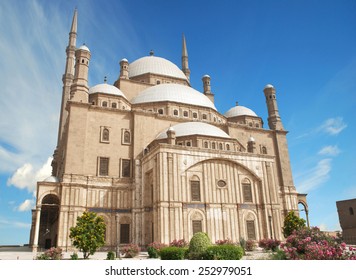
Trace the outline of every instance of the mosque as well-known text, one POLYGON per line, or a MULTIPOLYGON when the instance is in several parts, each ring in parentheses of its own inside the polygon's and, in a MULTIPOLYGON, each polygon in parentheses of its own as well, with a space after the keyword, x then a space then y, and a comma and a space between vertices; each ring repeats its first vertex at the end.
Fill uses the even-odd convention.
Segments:
POLYGON ((223 114, 216 109, 208 75, 202 77, 203 93, 191 87, 186 40, 183 35, 181 69, 167 59, 151 54, 131 62, 124 58, 120 62, 120 72, 114 84, 110 86, 107 82, 89 87, 88 81, 91 53, 87 46, 76 47, 77 25, 77 12, 75 10, 69 35, 69 42, 66 51, 66 65, 64 73, 57 146, 54 152, 52 166, 52 176, 38 183, 36 207, 32 212, 32 224, 30 236, 30 244, 34 250, 56 246, 66 250, 73 249, 69 235, 71 227, 76 225, 76 219, 85 211, 92 211, 103 217, 106 223, 105 244, 104 250, 110 250, 131 242, 143 246, 155 241, 167 244, 176 238, 188 240, 197 232, 206 232, 213 241, 229 238, 233 241, 268 238, 283 239, 282 228, 285 215, 292 210, 298 212, 299 202, 307 209, 306 194, 298 194, 293 182, 286 135, 277 106, 276 89, 268 83, 263 90, 268 112, 268 128, 264 128, 264 122, 253 110, 237 104, 223 114))

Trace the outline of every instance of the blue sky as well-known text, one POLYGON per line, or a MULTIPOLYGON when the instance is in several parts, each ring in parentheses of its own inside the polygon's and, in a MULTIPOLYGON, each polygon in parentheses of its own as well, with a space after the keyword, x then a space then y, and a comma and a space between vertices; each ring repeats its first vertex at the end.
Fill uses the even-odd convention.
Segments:
POLYGON ((294 182, 299 192, 307 193, 311 224, 327 230, 340 230, 335 201, 356 198, 355 153, 356 63, 356 1, 350 0, 321 1, 307 0, 245 0, 233 1, 189 0, 171 1, 158 0, 108 1, 81 0, 40 1, 2 0, 0 4, 0 82, 1 86, 0 117, 0 245, 28 243, 31 220, 31 209, 34 205, 36 181, 44 179, 50 172, 50 158, 56 145, 61 92, 61 79, 65 65, 65 50, 74 9, 78 7, 78 46, 85 42, 92 54, 89 77, 90 86, 103 82, 104 76, 108 77, 108 83, 114 83, 119 74, 119 60, 126 58, 131 62, 148 54, 151 49, 159 56, 169 59, 180 67, 182 33, 186 35, 192 86, 202 92, 201 76, 209 74, 217 108, 223 114, 237 102, 241 105, 249 107, 262 117, 267 128, 267 111, 262 89, 268 83, 275 85, 280 113, 285 128, 289 130, 288 139, 294 182))

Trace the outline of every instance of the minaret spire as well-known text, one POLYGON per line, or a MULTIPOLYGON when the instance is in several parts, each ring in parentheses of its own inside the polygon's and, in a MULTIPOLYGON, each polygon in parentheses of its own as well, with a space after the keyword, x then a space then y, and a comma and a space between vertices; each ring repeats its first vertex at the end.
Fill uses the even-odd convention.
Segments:
POLYGON ((63 133, 64 126, 68 115, 68 113, 66 110, 66 104, 70 97, 70 88, 73 82, 74 76, 75 54, 76 47, 77 29, 77 9, 75 9, 69 34, 69 40, 68 45, 66 49, 66 62, 65 71, 62 77, 63 86, 62 89, 62 99, 60 117, 58 135, 57 148, 59 144, 63 133))
POLYGON ((279 114, 276 97, 276 91, 273 85, 269 84, 267 84, 263 90, 265 95, 268 112, 268 124, 270 129, 273 130, 284 130, 281 119, 279 114))
POLYGON ((190 71, 188 63, 188 53, 186 45, 186 42, 184 34, 183 33, 182 40, 182 70, 183 72, 186 76, 189 82, 190 78, 190 71))

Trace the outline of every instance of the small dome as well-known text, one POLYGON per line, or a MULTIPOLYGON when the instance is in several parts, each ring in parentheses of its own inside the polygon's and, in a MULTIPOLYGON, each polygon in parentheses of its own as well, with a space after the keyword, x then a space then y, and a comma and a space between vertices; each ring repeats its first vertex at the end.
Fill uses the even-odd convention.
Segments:
POLYGON ((255 139, 251 136, 250 135, 248 142, 255 142, 255 139))
POLYGON ((136 104, 156 102, 168 101, 204 107, 207 107, 216 110, 214 105, 207 96, 188 86, 177 84, 158 84, 160 85, 153 86, 146 89, 140 93, 132 100, 132 104, 136 104))
POLYGON ((210 78, 210 76, 206 74, 206 75, 203 76, 203 78, 210 78))
MULTIPOLYGON (((187 122, 183 123, 180 123, 173 126, 169 129, 173 129, 176 133, 176 137, 186 136, 191 135, 200 135, 216 137, 227 138, 231 138, 229 135, 219 128, 215 126, 206 123, 200 122, 187 122)), ((167 138, 167 129, 164 130, 164 131, 159 134, 156 138, 157 139, 163 139, 167 138)))
POLYGON ((264 88, 264 89, 273 88, 275 87, 271 84, 267 84, 264 88))
POLYGON ((119 62, 127 62, 129 61, 125 58, 124 58, 119 62))
POLYGON ((115 86, 104 83, 103 84, 99 84, 94 86, 89 89, 89 94, 99 93, 110 94, 124 97, 126 100, 126 96, 121 92, 121 90, 116 87, 115 86))
POLYGON ((50 176, 48 177, 43 181, 46 182, 51 182, 55 183, 59 182, 58 178, 54 176, 50 176))
POLYGON ((83 45, 78 48, 78 49, 83 50, 90 52, 89 48, 84 44, 83 45))
POLYGON ((187 78, 183 72, 173 63, 163 58, 154 56, 149 56, 143 57, 129 64, 129 78, 130 78, 148 73, 163 75, 181 79, 187 80, 187 78))
POLYGON ((237 106, 233 107, 227 111, 224 115, 225 117, 230 118, 238 116, 242 116, 244 115, 258 117, 256 113, 250 109, 246 107, 237 105, 239 106, 237 106))

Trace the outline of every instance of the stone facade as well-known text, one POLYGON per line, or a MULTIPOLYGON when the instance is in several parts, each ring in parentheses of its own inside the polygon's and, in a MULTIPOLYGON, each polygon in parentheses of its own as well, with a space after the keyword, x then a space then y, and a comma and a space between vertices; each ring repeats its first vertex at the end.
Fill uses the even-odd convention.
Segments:
POLYGON ((347 244, 356 244, 356 199, 352 199, 348 200, 338 201, 336 203, 337 207, 340 224, 340 225, 342 229, 342 236, 344 240, 347 244))
POLYGON ((64 249, 72 249, 69 233, 70 227, 75 226, 77 217, 85 211, 94 211, 103 217, 107 226, 105 248, 112 249, 127 243, 136 243, 144 246, 154 241, 168 243, 175 239, 189 240, 196 231, 206 231, 213 241, 229 238, 238 242, 241 238, 258 240, 269 237, 283 239, 282 228, 284 216, 292 210, 297 212, 300 198, 293 183, 286 136, 277 107, 276 90, 272 85, 267 85, 264 90, 268 113, 269 129, 263 128, 263 120, 250 109, 237 105, 227 114, 222 114, 216 110, 209 76, 202 77, 204 92, 200 93, 190 87, 187 46, 183 36, 182 70, 167 60, 152 55, 130 63, 124 58, 120 63, 120 74, 114 85, 103 84, 88 87, 88 75, 91 54, 87 46, 75 48, 77 19, 77 12, 75 12, 69 39, 66 71, 63 77, 63 94, 58 141, 52 164, 53 175, 37 185, 37 204, 32 216, 31 244, 35 250, 39 247, 59 246, 64 249), (75 69, 73 74, 68 69, 75 69))

